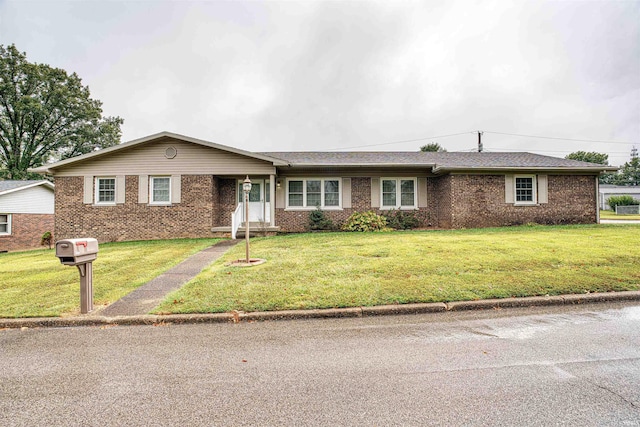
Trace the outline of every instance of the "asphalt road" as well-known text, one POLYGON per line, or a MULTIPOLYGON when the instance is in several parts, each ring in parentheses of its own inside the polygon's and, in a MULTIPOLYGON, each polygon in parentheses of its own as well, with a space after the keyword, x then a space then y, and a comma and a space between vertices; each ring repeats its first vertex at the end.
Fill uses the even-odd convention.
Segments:
POLYGON ((228 324, 88 327, 12 330, 0 331, 0 426, 251 425, 368 425, 511 425, 640 426, 640 306, 637 302, 570 307, 557 307, 363 318, 228 324))

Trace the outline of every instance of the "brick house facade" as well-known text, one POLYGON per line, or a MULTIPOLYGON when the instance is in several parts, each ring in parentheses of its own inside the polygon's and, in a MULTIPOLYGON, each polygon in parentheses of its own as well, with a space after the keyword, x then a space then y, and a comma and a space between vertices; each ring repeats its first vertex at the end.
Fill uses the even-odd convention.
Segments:
POLYGON ((56 211, 55 230, 57 238, 95 237, 100 241, 138 240, 189 237, 209 237, 229 232, 232 217, 243 201, 239 194, 243 178, 248 175, 254 183, 255 199, 249 202, 257 207, 258 219, 273 231, 299 232, 308 230, 309 214, 318 204, 335 223, 343 223, 352 213, 372 210, 380 214, 388 213, 390 209, 404 209, 418 212, 422 227, 463 228, 531 224, 594 223, 598 221, 597 194, 597 176, 610 167, 525 153, 423 153, 419 152, 309 153, 252 153, 166 132, 36 169, 54 175, 56 185, 56 211))
POLYGON ((42 236, 46 232, 54 233, 54 185, 47 181, 0 181, 0 252, 6 252, 38 248, 42 248, 41 243, 42 236))

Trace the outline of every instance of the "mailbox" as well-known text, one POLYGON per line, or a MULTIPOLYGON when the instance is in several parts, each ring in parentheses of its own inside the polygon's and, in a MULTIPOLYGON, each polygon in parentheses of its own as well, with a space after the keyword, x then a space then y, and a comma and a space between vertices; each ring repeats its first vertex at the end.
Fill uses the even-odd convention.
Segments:
POLYGON ((84 238, 82 239, 67 239, 56 242, 56 255, 60 260, 61 264, 66 265, 78 265, 91 262, 97 258, 98 248, 98 241, 94 238, 84 238))

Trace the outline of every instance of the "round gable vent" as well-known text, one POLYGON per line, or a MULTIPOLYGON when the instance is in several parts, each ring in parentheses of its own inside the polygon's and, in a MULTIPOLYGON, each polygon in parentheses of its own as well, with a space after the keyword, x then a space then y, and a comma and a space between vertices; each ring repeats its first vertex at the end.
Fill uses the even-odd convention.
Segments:
POLYGON ((168 147, 165 151, 165 157, 168 159, 172 159, 177 156, 177 151, 175 147, 168 147))

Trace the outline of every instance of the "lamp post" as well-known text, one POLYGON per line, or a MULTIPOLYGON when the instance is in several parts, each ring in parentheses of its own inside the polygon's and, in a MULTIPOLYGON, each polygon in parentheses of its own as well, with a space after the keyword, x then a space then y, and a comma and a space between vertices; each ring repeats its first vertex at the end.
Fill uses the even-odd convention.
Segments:
POLYGON ((245 206, 245 222, 246 228, 245 232, 246 246, 246 263, 250 264, 249 236, 250 232, 249 217, 249 195, 252 185, 248 175, 243 182, 243 187, 245 206))

